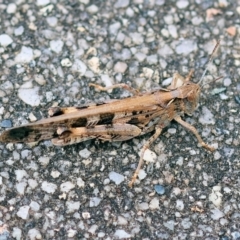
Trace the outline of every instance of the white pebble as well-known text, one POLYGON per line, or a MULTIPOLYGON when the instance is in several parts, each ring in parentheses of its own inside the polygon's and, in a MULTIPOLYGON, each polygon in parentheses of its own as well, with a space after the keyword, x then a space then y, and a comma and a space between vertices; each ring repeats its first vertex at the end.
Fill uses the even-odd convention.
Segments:
POLYGON ((40 102, 41 102, 41 98, 38 94, 39 90, 39 87, 35 86, 37 87, 35 87, 31 89, 19 89, 18 91, 18 95, 21 100, 28 104, 32 106, 39 106, 40 102))
POLYGON ((31 112, 29 115, 29 118, 30 122, 35 122, 37 119, 35 115, 31 112))
POLYGON ((219 186, 214 186, 210 195, 209 194, 209 199, 215 206, 219 208, 220 207, 221 207, 223 195, 221 192, 221 187, 219 186))
POLYGON ((41 56, 42 54, 43 53, 39 50, 37 49, 34 49, 33 52, 34 58, 37 58, 41 56))
POLYGON ((169 221, 163 223, 164 226, 172 231, 174 231, 174 227, 175 223, 173 220, 169 220, 169 221))
POLYGON ((185 0, 179 0, 178 2, 177 0, 176 6, 180 9, 185 9, 189 4, 189 2, 185 0))
POLYGON ((6 146, 7 149, 13 151, 11 150, 15 150, 14 149, 13 143, 8 143, 6 146))
POLYGON ((17 65, 16 73, 19 75, 25 72, 25 68, 23 67, 18 67, 17 65))
POLYGON ((178 199, 176 202, 176 209, 179 211, 183 211, 184 209, 184 205, 183 201, 178 199))
POLYGON ((37 181, 33 179, 28 179, 28 184, 31 189, 35 189, 38 185, 37 181))
POLYGON ((52 92, 48 91, 47 93, 46 91, 46 96, 45 94, 47 102, 52 102, 52 101, 54 98, 54 96, 52 92))
POLYGON ((79 76, 83 76, 86 72, 87 68, 86 64, 82 61, 78 59, 76 59, 73 64, 72 66, 72 70, 73 72, 77 72, 81 75, 79 76))
POLYGON ((74 188, 75 186, 75 184, 71 183, 73 182, 68 181, 63 183, 60 185, 60 190, 63 192, 68 192, 74 188))
POLYGON ((34 228, 32 230, 31 228, 28 232, 28 236, 30 240, 35 240, 42 239, 42 236, 39 230, 34 228))
POLYGON ((27 149, 23 150, 21 152, 21 156, 24 160, 25 159, 29 156, 31 155, 31 151, 27 149))
POLYGON ((223 85, 227 87, 228 86, 230 86, 232 82, 230 78, 224 78, 223 83, 223 85))
POLYGON ((97 207, 100 203, 102 200, 101 198, 96 197, 92 197, 91 199, 90 197, 89 207, 97 207))
POLYGON ((88 60, 88 65, 91 70, 95 73, 99 73, 100 69, 99 68, 100 64, 99 59, 98 57, 92 57, 92 58, 88 60))
POLYGON ((167 29, 163 28, 162 30, 161 28, 161 33, 164 37, 168 38, 169 36, 169 31, 167 29))
POLYGON ((148 58, 146 60, 149 65, 154 65, 158 63, 158 58, 157 54, 154 54, 146 57, 148 58))
POLYGON ((46 192, 49 193, 54 193, 56 191, 57 187, 57 185, 46 181, 42 182, 42 184, 41 189, 46 192))
POLYGON ((121 59, 123 60, 127 60, 131 59, 131 57, 132 55, 130 50, 126 48, 125 47, 122 51, 121 55, 121 59))
POLYGON ((95 235, 96 230, 98 229, 98 225, 97 224, 93 224, 88 230, 88 232, 92 234, 93 235, 95 235))
POLYGON ((140 169, 138 176, 139 179, 142 180, 145 178, 146 178, 147 175, 145 171, 146 170, 140 169))
POLYGON ((31 201, 30 206, 31 210, 35 211, 35 212, 39 211, 40 207, 40 206, 37 202, 33 201, 31 201))
POLYGON ((4 108, 2 107, 0 107, 0 115, 3 115, 4 111, 4 108))
POLYGON ((170 55, 174 54, 173 53, 173 51, 168 45, 164 45, 163 47, 158 50, 158 54, 162 56, 163 57, 170 55))
POLYGON ((79 150, 79 155, 83 158, 89 158, 89 157, 91 154, 91 152, 86 148, 84 149, 80 151, 79 150))
POLYGON ((175 25, 168 25, 168 31, 171 36, 176 39, 177 37, 178 39, 178 36, 177 29, 175 25))
POLYGON ((37 6, 44 6, 49 4, 50 2, 50 0, 37 0, 37 6))
POLYGON ((10 3, 7 7, 7 12, 8 14, 12 14, 16 12, 17 7, 16 4, 12 3, 10 3))
POLYGON ((107 179, 104 179, 103 183, 104 185, 108 185, 110 183, 110 179, 109 178, 105 178, 107 179))
POLYGON ((118 73, 124 73, 127 69, 128 66, 127 65, 125 62, 117 62, 114 66, 114 71, 118 73))
POLYGON ((75 212, 79 210, 80 206, 80 202, 78 201, 74 202, 76 201, 67 201, 66 204, 68 213, 75 212))
POLYGON ((109 179, 113 181, 116 185, 118 185, 122 182, 124 181, 124 176, 116 172, 113 172, 113 171, 109 173, 109 179))
MULTIPOLYGON (((219 3, 220 8, 224 8, 228 7, 229 3, 227 0, 220 0, 218 1, 219 3)), ((230 0, 230 2, 231 2, 231 1, 230 0)))
POLYGON ((118 216, 117 224, 120 225, 127 225, 128 223, 127 219, 120 215, 121 216, 118 216))
POLYGON ((33 87, 32 81, 27 81, 23 83, 20 87, 20 89, 29 89, 33 87))
POLYGON ((16 188, 17 192, 21 195, 24 195, 26 186, 27 186, 27 183, 23 182, 18 183, 16 184, 16 188))
POLYGON ((203 105, 202 112, 202 113, 199 118, 199 122, 204 125, 205 124, 215 124, 215 121, 214 116, 210 111, 209 109, 204 106, 203 105))
POLYGON ((72 66, 72 63, 69 58, 65 58, 61 60, 61 65, 64 67, 68 67, 72 66))
POLYGON ((117 229, 114 234, 114 237, 117 239, 125 239, 129 238, 129 240, 132 236, 126 232, 126 231, 121 229, 117 229))
POLYGON ((41 157, 37 160, 39 161, 41 165, 46 167, 49 163, 50 159, 50 157, 44 156, 41 157))
POLYGON ((156 153, 150 150, 151 149, 146 149, 144 153, 143 158, 146 162, 150 162, 154 163, 156 161, 157 157, 156 153))
POLYGON ((163 86, 167 86, 171 84, 173 78, 171 77, 169 78, 168 78, 164 80, 163 81, 161 85, 163 86))
POLYGON ((58 19, 56 17, 52 16, 51 17, 47 17, 47 19, 46 19, 48 24, 50 25, 48 26, 55 27, 57 25, 58 19))
POLYGON ((157 209, 159 209, 159 199, 156 197, 152 199, 149 204, 149 208, 152 210, 157 209))
POLYGON ((112 35, 116 35, 119 30, 121 26, 120 22, 118 22, 111 24, 109 27, 109 33, 112 35))
POLYGON ((211 217, 213 220, 218 220, 223 217, 224 217, 224 213, 218 209, 217 208, 210 211, 212 212, 211 217))
POLYGON ((16 239, 17 240, 21 240, 22 238, 22 233, 21 229, 20 229, 16 227, 14 227, 12 233, 12 237, 16 239))
POLYGON ((24 177, 27 178, 28 176, 27 172, 24 170, 15 170, 14 173, 15 171, 16 179, 19 183, 24 177))
POLYGON ((154 74, 154 70, 150 68, 144 67, 143 68, 143 76, 147 78, 152 78, 153 74, 154 74))
POLYGON ((195 41, 193 40, 182 40, 184 41, 180 41, 176 48, 176 51, 178 55, 183 54, 184 56, 188 55, 192 52, 197 50, 197 45, 195 41))
POLYGON ((77 230, 71 229, 70 228, 67 232, 68 236, 68 238, 72 238, 77 234, 77 230))
POLYGON ((169 128, 168 131, 168 133, 172 134, 172 135, 176 133, 176 129, 174 128, 169 128))
POLYGON ((134 33, 130 33, 130 36, 134 44, 139 45, 143 43, 144 39, 142 35, 142 34, 135 32, 134 33))
POLYGON ((83 219, 89 219, 91 216, 92 215, 88 212, 82 212, 82 215, 83 219))
POLYGON ((156 0, 156 5, 161 6, 165 4, 165 0, 156 0))
POLYGON ((16 55, 15 60, 16 63, 28 63, 34 59, 33 50, 32 48, 23 46, 21 49, 20 53, 16 55))
POLYGON ((54 170, 51 172, 51 176, 54 178, 58 178, 60 176, 60 172, 58 171, 54 170))
POLYGON ((1 34, 0 37, 0 45, 4 47, 8 46, 9 45, 14 41, 12 39, 9 35, 5 34, 1 34))
POLYGON ((196 151, 192 149, 192 150, 189 151, 189 154, 193 156, 197 154, 196 151))
POLYGON ((104 86, 108 87, 113 85, 113 80, 110 76, 106 74, 102 74, 101 77, 101 79, 104 84, 104 86))
POLYGON ((180 188, 176 187, 172 189, 172 194, 178 196, 176 195, 180 195, 182 192, 182 190, 180 188))
POLYGON ((90 1, 91 0, 79 0, 79 2, 84 3, 82 4, 88 5, 90 1))
POLYGON ((232 190, 228 187, 224 187, 223 191, 228 194, 232 192, 232 190))
POLYGON ((114 7, 117 8, 127 8, 125 7, 129 6, 129 0, 119 0, 115 3, 114 7))
POLYGON ((17 216, 25 220, 28 219, 29 213, 29 211, 30 207, 28 206, 24 206, 20 207, 20 208, 17 213, 17 216))
POLYGON ((213 95, 219 94, 225 91, 227 89, 224 87, 222 88, 214 88, 211 92, 212 96, 213 95))
POLYGON ((171 25, 175 22, 174 21, 173 15, 169 14, 165 15, 163 19, 166 24, 167 25, 171 25))
POLYGON ((99 9, 96 5, 92 4, 94 5, 89 5, 91 6, 87 7, 87 11, 92 14, 97 13, 99 9))
MULTIPOLYGON (((40 9, 41 16, 42 15, 46 16, 51 13, 54 8, 54 5, 52 4, 50 4, 40 9)), ((36 30, 36 27, 34 26, 33 25, 31 29, 31 26, 30 29, 35 30, 36 30)))
POLYGON ((80 178, 77 178, 77 183, 78 187, 82 188, 85 187, 85 182, 81 179, 83 178, 78 177, 80 178))
POLYGON ((191 19, 193 20, 191 20, 193 25, 197 26, 203 23, 204 21, 204 19, 202 17, 196 16, 191 19))
POLYGON ((220 93, 219 95, 222 101, 223 100, 227 100, 229 97, 224 93, 220 93))
POLYGON ((138 206, 138 210, 140 210, 145 211, 149 209, 149 204, 146 202, 141 202, 143 203, 139 203, 138 206))
POLYGON ((145 54, 141 52, 138 52, 134 55, 136 59, 138 62, 143 62, 146 58, 146 54, 145 54))
POLYGON ((105 237, 105 233, 103 232, 99 232, 97 236, 99 237, 97 238, 104 238, 105 237))
POLYGON ((54 40, 50 41, 50 47, 52 51, 56 53, 60 53, 62 50, 64 44, 63 41, 59 40, 54 40))

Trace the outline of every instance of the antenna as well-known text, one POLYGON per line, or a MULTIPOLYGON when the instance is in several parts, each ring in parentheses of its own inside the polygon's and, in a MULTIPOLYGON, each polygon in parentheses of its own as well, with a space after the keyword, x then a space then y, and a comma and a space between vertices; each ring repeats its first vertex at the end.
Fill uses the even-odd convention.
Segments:
POLYGON ((212 64, 214 54, 217 50, 217 48, 218 48, 220 44, 220 40, 218 40, 211 54, 207 63, 207 65, 198 83, 200 86, 200 84, 203 80, 203 79, 205 76, 207 71, 210 64, 211 62, 212 64))
POLYGON ((223 76, 221 76, 217 78, 212 80, 212 81, 206 83, 202 85, 202 87, 206 85, 207 84, 212 84, 210 83, 215 82, 223 78, 223 76))

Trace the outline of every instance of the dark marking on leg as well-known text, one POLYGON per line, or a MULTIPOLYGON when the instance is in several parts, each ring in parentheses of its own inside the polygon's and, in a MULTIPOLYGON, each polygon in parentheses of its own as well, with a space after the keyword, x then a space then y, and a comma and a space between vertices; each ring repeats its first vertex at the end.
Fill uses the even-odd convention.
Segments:
POLYGON ((78 118, 80 119, 76 119, 71 125, 71 128, 83 127, 87 126, 87 118, 78 118))
POLYGON ((104 114, 100 114, 100 119, 97 124, 99 125, 110 124, 111 124, 113 119, 115 115, 114 113, 102 113, 104 114))
POLYGON ((140 123, 139 119, 136 117, 134 118, 132 118, 126 123, 131 124, 136 124, 140 123))
POLYGON ((90 106, 84 105, 82 106, 77 106, 76 109, 79 110, 88 108, 90 106))

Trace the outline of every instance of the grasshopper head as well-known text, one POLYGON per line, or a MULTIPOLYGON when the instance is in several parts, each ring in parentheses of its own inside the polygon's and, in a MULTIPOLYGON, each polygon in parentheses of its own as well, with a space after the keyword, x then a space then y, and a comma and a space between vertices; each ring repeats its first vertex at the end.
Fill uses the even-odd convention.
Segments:
POLYGON ((200 85, 192 82, 186 82, 184 85, 185 89, 189 89, 186 92, 186 97, 184 99, 184 105, 185 107, 184 112, 189 115, 191 115, 196 108, 197 108, 201 91, 201 89, 200 85))

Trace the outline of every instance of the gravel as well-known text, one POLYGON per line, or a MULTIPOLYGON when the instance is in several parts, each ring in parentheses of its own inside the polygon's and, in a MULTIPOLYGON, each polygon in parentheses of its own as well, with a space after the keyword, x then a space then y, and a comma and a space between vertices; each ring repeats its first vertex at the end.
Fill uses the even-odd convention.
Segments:
POLYGON ((94 3, 88 0, 80 0, 72 2, 62 2, 46 0, 31 1, 21 0, 10 3, 4 0, 1 4, 1 11, 0 56, 1 71, 0 80, 0 132, 10 127, 29 123, 47 116, 47 109, 52 106, 79 106, 93 102, 103 102, 127 96, 131 93, 121 89, 105 92, 95 91, 88 83, 94 83, 106 86, 121 83, 126 83, 144 92, 159 87, 168 88, 175 71, 186 77, 191 68, 195 70, 193 81, 198 82, 205 68, 207 60, 217 40, 221 39, 221 47, 215 55, 202 84, 202 90, 198 109, 191 115, 182 118, 194 126, 206 142, 218 149, 212 153, 199 147, 193 134, 175 122, 171 122, 161 135, 151 146, 144 158, 146 160, 135 185, 129 189, 128 184, 137 166, 141 147, 152 134, 148 134, 125 142, 104 142, 91 140, 65 147, 54 147, 50 140, 32 144, 0 143, 0 239, 164 239, 236 239, 240 238, 239 225, 240 214, 239 197, 240 116, 239 51, 239 31, 229 31, 233 29, 238 29, 240 8, 236 1, 221 0, 205 1, 193 1, 185 0, 171 1, 161 0, 149 1, 137 0, 99 1, 94 3), (220 76, 224 77, 216 81, 220 76))

